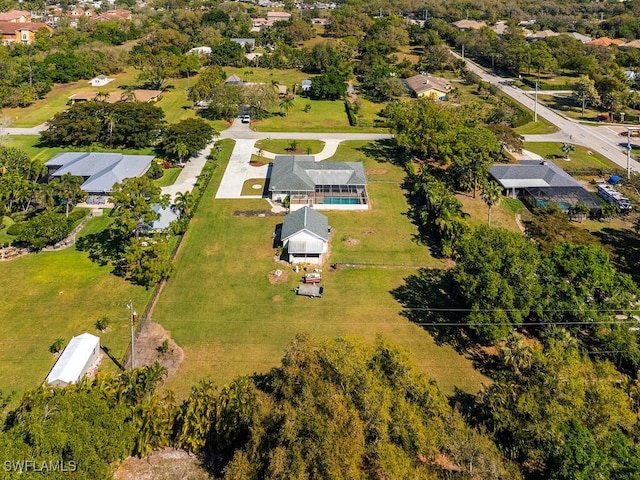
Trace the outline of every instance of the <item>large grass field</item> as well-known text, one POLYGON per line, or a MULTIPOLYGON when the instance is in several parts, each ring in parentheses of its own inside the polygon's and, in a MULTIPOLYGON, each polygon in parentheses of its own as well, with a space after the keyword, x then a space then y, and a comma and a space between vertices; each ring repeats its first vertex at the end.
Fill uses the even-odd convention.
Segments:
MULTIPOLYGON (((119 95, 123 86, 137 86, 137 77, 139 72, 130 67, 123 72, 111 76, 115 79, 104 87, 91 87, 86 80, 64 84, 56 84, 45 98, 25 108, 4 108, 3 112, 11 121, 10 127, 31 127, 39 125, 47 121, 54 115, 66 109, 70 96, 76 93, 85 92, 110 92, 114 95, 119 95)), ((187 89, 197 80, 197 76, 189 78, 169 79, 164 86, 164 92, 160 100, 157 104, 165 113, 165 120, 169 123, 175 123, 183 119, 195 117, 196 114, 192 107, 192 103, 187 98, 187 89)), ((224 123, 220 121, 210 122, 218 130, 225 128, 224 123)))
MULTIPOLYGON (((330 262, 360 263, 357 267, 332 269, 325 265, 323 274, 326 293, 322 299, 299 298, 291 291, 299 282, 301 273, 295 273, 287 264, 275 262, 272 235, 283 217, 259 216, 270 208, 264 200, 215 200, 214 195, 224 167, 217 170, 188 231, 173 276, 162 293, 154 313, 154 319, 165 327, 185 352, 185 360, 178 373, 167 382, 182 397, 199 378, 210 378, 221 385, 238 375, 265 372, 278 363, 285 347, 298 332, 308 332, 318 339, 327 339, 342 335, 355 335, 372 342, 379 333, 410 350, 420 368, 450 393, 457 387, 474 393, 486 379, 474 369, 471 362, 447 346, 438 346, 422 328, 411 323, 400 314, 402 308, 390 292, 401 285, 404 278, 415 273, 417 266, 443 267, 442 261, 432 257, 428 248, 414 241, 415 229, 406 215, 407 207, 400 184, 403 174, 399 167, 386 163, 379 163, 369 158, 365 166, 369 172, 372 209, 366 212, 326 212, 333 231, 330 262), (277 269, 283 270, 283 283, 270 283, 269 274, 277 269)), ((357 144, 343 147, 339 157, 354 159, 364 155, 357 144)))
MULTIPOLYGON (((111 274, 109 266, 100 266, 88 259, 88 254, 72 247, 62 251, 31 254, 0 264, 0 381, 0 390, 5 393, 16 392, 18 396, 25 391, 41 385, 56 359, 49 351, 49 346, 59 337, 68 342, 72 336, 87 332, 100 336, 102 345, 108 347, 117 358, 122 358, 129 341, 127 300, 132 299, 135 308, 142 313, 151 293, 111 274), (110 331, 104 333, 96 331, 94 322, 104 314, 111 319, 110 331)), ((98 232, 106 227, 109 219, 106 215, 91 220, 81 232, 81 236, 98 232)), ((105 358, 102 365, 106 370, 114 370, 110 360, 105 358)))

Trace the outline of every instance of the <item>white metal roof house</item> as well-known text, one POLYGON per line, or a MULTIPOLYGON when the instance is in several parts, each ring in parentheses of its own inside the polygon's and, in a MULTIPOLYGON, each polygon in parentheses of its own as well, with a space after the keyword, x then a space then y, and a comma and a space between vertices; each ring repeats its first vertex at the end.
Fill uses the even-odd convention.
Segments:
POLYGON ((138 177, 144 174, 149 168, 154 156, 144 155, 125 155, 118 153, 86 152, 64 152, 58 154, 44 164, 49 168, 49 178, 60 177, 67 173, 76 176, 82 177, 84 181, 80 187, 90 195, 89 203, 106 203, 114 183, 121 183, 126 178, 138 177))
POLYGON ((322 255, 328 251, 328 241, 329 231, 328 220, 326 216, 305 205, 300 209, 293 212, 284 217, 281 233, 281 241, 288 257, 288 261, 293 264, 300 263, 322 264, 322 255))
POLYGON ((90 80, 89 83, 91 86, 98 87, 104 86, 114 80, 113 78, 110 78, 105 75, 98 75, 90 80))
POLYGON ((100 338, 88 333, 84 333, 71 339, 69 343, 60 356, 45 381, 51 385, 64 387, 65 386, 76 383, 82 378, 89 369, 98 365, 100 360, 100 338))
POLYGON ((312 86, 312 81, 309 79, 303 79, 301 83, 301 87, 303 92, 307 92, 311 90, 312 86))
POLYGON ((367 180, 362 163, 356 162, 315 162, 313 156, 305 155, 284 155, 275 157, 270 177, 269 190, 274 201, 283 202, 288 196, 291 211, 297 210, 305 206, 312 206, 317 209, 354 210, 368 210, 367 180))

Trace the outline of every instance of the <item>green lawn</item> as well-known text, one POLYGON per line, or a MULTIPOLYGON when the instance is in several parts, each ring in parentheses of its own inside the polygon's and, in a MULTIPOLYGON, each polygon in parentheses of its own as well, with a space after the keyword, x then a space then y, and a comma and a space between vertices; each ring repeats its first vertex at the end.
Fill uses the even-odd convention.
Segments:
MULTIPOLYGON (((10 118, 12 127, 32 127, 44 123, 54 115, 64 110, 71 95, 81 92, 112 92, 116 95, 121 91, 119 87, 131 85, 136 87, 138 72, 131 67, 119 74, 111 75, 115 80, 104 87, 91 87, 86 80, 65 84, 57 84, 45 98, 26 108, 4 108, 2 113, 10 118)), ((187 98, 186 93, 189 87, 197 80, 197 76, 186 79, 169 79, 164 86, 166 90, 157 104, 165 113, 165 120, 169 123, 175 123, 183 119, 195 117, 196 114, 192 107, 192 103, 187 98)), ((227 127, 222 121, 210 122, 218 131, 227 127)))
POLYGON ((165 169, 162 177, 158 178, 153 181, 156 186, 162 187, 169 186, 174 184, 182 169, 177 167, 173 168, 165 169))
MULTIPOLYGON (((255 148, 265 150, 263 151, 279 154, 291 154, 290 147, 293 140, 267 139, 265 140, 260 140, 255 144, 255 148)), ((314 155, 320 153, 324 148, 325 142, 318 140, 296 140, 296 152, 302 152, 305 154, 309 154, 314 155)))
POLYGON ((265 178, 254 178, 245 180, 241 192, 241 196, 251 196, 262 195, 267 192, 264 192, 266 180, 265 178), (253 188, 257 186, 260 186, 260 188, 253 188))
POLYGON ((605 169, 605 171, 612 172, 622 170, 616 165, 601 155, 596 152, 588 153, 590 150, 586 147, 574 145, 576 151, 569 154, 569 160, 565 160, 565 155, 561 149, 563 144, 554 142, 526 142, 524 148, 537 154, 544 158, 550 158, 561 168, 569 171, 574 170, 605 169))
MULTIPOLYGON (((185 360, 178 373, 167 382, 180 396, 185 395, 198 379, 205 377, 222 384, 241 374, 266 371, 277 364, 287 343, 299 332, 308 332, 318 339, 332 338, 340 335, 356 335, 372 342, 379 332, 393 342, 406 346, 412 353, 421 369, 436 380, 448 394, 456 387, 475 393, 485 378, 473 368, 472 363, 449 347, 437 346, 430 335, 400 315, 402 308, 389 292, 402 284, 405 277, 415 273, 415 266, 442 266, 441 262, 431 257, 428 248, 413 241, 415 229, 404 213, 408 209, 399 182, 403 175, 399 167, 369 159, 365 166, 370 173, 372 210, 362 212, 326 212, 333 232, 331 262, 377 263, 378 267, 324 269, 325 297, 316 300, 295 296, 292 290, 299 282, 300 276, 284 263, 275 263, 272 233, 283 217, 257 216, 269 208, 264 200, 215 200, 214 195, 224 168, 217 169, 190 227, 177 260, 176 273, 169 281, 160 298, 153 318, 165 327, 185 352, 185 360), (283 283, 271 284, 268 274, 277 269, 283 269, 283 283), (239 211, 256 211, 256 216, 235 215, 239 211), (350 237, 359 242, 343 242, 342 237, 350 237)), ((352 156, 344 146, 340 156, 360 157, 364 153, 351 146, 352 156)))
MULTIPOLYGON (((88 332, 101 336, 101 345, 108 347, 117 358, 122 358, 129 341, 127 301, 132 299, 137 310, 143 311, 151 293, 111 274, 108 266, 102 267, 89 260, 87 253, 79 252, 73 247, 62 251, 31 254, 6 262, 0 262, 0 372, 0 390, 6 393, 16 391, 19 395, 29 389, 37 387, 45 378, 56 359, 47 349, 59 336, 67 341, 73 336, 88 332), (110 332, 105 333, 97 332, 94 322, 104 314, 112 320, 110 332)), ((109 219, 106 215, 91 220, 81 232, 81 236, 100 231, 106 227, 109 219)), ((108 370, 113 369, 109 359, 105 358, 102 366, 108 370)))
POLYGON ((267 132, 271 131, 278 132, 294 131, 305 132, 346 132, 361 133, 365 132, 386 133, 386 129, 373 127, 377 112, 384 107, 376 103, 377 107, 372 107, 370 102, 361 98, 363 121, 367 126, 359 127, 351 127, 348 121, 343 100, 330 101, 324 100, 313 100, 299 96, 294 99, 293 107, 289 110, 288 115, 276 114, 259 121, 252 122, 252 129, 267 132), (310 105, 310 109, 306 113, 304 110, 306 105, 310 105))
POLYGON ((557 132, 558 128, 540 117, 536 123, 532 121, 520 127, 514 129, 517 133, 521 135, 540 134, 549 134, 557 132))

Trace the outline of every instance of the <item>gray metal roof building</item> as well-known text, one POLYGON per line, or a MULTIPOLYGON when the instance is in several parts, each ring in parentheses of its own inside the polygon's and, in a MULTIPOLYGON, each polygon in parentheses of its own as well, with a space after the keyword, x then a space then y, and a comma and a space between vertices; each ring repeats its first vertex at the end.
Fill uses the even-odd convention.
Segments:
POLYGON ((276 156, 274 161, 271 176, 270 191, 314 191, 317 185, 366 185, 367 181, 363 166, 358 162, 315 162, 313 156, 303 155, 276 156))
POLYGON ((147 155, 125 155, 117 153, 83 152, 65 152, 57 155, 46 163, 52 178, 60 177, 67 173, 84 178, 84 182, 81 187, 86 192, 97 195, 110 193, 114 184, 122 182, 126 178, 139 177, 147 171, 155 156, 147 155))
POLYGON ((289 238, 299 232, 305 231, 325 241, 328 241, 328 220, 326 216, 306 206, 291 213, 284 217, 281 235, 282 240, 289 238))
POLYGON ((602 204, 576 180, 552 162, 543 160, 524 160, 517 164, 495 165, 490 169, 490 173, 501 186, 510 192, 513 197, 519 196, 533 208, 544 208, 551 203, 555 203, 562 210, 567 212, 578 203, 586 205, 592 209, 598 209, 602 204))

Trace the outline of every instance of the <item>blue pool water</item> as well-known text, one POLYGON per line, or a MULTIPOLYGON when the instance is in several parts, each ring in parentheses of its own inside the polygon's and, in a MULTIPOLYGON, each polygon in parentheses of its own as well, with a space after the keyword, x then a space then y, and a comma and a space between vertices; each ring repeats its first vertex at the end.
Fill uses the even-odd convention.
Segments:
POLYGON ((326 197, 323 199, 323 203, 326 204, 344 205, 351 204, 359 204, 359 200, 358 198, 348 197, 326 197))

